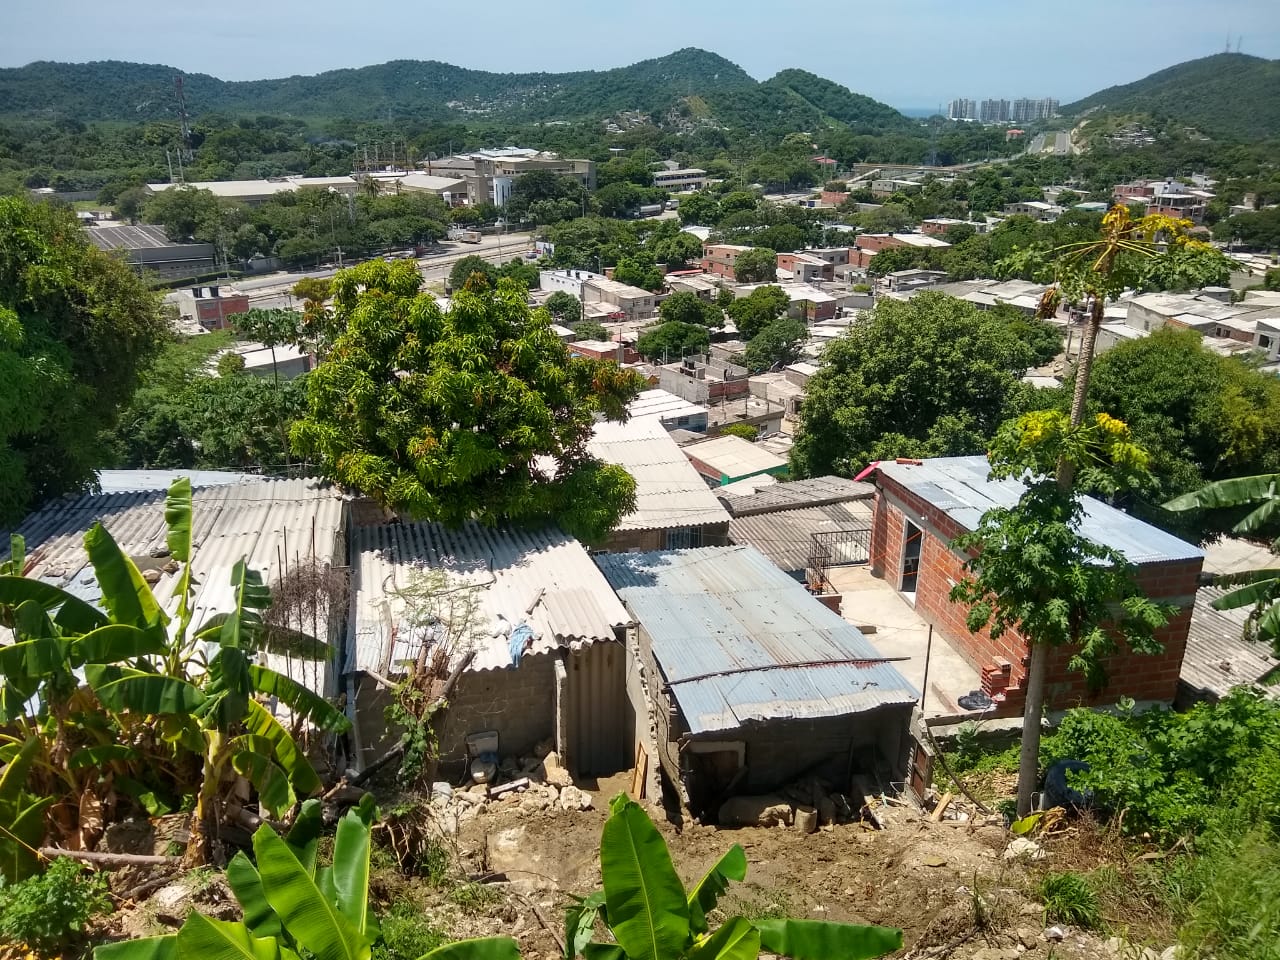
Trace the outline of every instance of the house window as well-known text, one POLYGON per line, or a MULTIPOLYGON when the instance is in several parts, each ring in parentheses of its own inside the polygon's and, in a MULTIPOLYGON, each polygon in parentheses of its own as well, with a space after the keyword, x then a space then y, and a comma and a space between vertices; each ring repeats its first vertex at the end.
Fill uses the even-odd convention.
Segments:
POLYGON ((922 536, 922 530, 910 521, 904 519, 902 565, 902 571, 900 589, 903 593, 915 595, 917 588, 921 554, 922 536))

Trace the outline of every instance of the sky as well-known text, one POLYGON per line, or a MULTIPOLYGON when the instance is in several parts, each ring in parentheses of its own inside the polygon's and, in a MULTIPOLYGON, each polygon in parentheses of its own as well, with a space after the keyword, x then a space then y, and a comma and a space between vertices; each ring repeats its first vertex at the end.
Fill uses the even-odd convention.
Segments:
POLYGON ((5 26, 0 33, 0 67, 20 66, 35 60, 83 61, 112 59, 162 64, 232 80, 272 78, 403 59, 440 60, 471 68, 501 72, 560 71, 616 67, 693 45, 719 53, 761 80, 786 67, 801 67, 901 109, 935 106, 957 97, 1055 97, 1065 103, 1174 64, 1221 51, 1243 36, 1242 52, 1280 59, 1280 0, 955 0, 916 0, 910 3, 806 3, 795 0, 652 0, 610 3, 606 0, 483 0, 479 3, 365 0, 224 0, 218 3, 188 3, 165 0, 4 0, 5 26))

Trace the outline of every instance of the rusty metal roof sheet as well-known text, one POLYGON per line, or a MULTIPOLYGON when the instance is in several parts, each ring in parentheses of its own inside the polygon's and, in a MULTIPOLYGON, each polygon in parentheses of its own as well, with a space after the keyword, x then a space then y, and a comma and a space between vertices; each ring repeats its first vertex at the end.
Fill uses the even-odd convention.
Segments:
POLYGON ((1258 685, 1280 666, 1280 660, 1273 656, 1269 644, 1243 640, 1243 628, 1251 608, 1220 611, 1213 608, 1212 603, 1227 592, 1224 588, 1208 586, 1198 589, 1192 613, 1185 652, 1179 676, 1180 685, 1195 699, 1219 699, 1235 687, 1258 685))
POLYGON ((725 732, 753 722, 850 715, 887 706, 914 704, 919 694, 856 628, 815 599, 753 547, 733 546, 662 552, 599 555, 595 561, 649 636, 653 654, 693 736, 725 732))
POLYGON ((582 545, 553 527, 538 530, 492 529, 472 522, 455 531, 433 523, 402 523, 357 528, 354 540, 354 612, 350 627, 355 669, 388 672, 394 662, 417 656, 423 637, 411 635, 405 591, 427 570, 441 571, 452 586, 474 585, 474 613, 467 617, 473 622, 460 641, 477 652, 469 670, 495 669, 512 665, 506 637, 494 634, 500 616, 513 628, 524 619, 537 635, 530 654, 614 639, 617 631, 632 620, 582 545), (532 614, 525 612, 536 601, 532 614))
POLYGON ((730 521, 729 532, 730 543, 753 545, 785 572, 803 572, 809 565, 813 549, 813 534, 841 531, 870 530, 873 511, 868 503, 855 501, 741 516, 736 516, 730 521))

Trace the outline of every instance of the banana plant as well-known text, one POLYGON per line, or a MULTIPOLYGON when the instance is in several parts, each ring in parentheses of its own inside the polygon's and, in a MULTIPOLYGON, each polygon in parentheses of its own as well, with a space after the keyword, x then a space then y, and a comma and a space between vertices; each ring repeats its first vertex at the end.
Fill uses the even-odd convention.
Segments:
POLYGON ((742 917, 731 917, 712 932, 707 917, 731 882, 745 880, 747 861, 741 846, 734 845, 690 891, 686 891, 674 869, 665 840, 642 808, 623 793, 613 800, 602 835, 600 852, 603 891, 578 901, 566 915, 566 960, 581 956, 588 960, 753 960, 763 951, 797 960, 869 960, 902 949, 902 931, 891 928, 795 919, 748 920, 742 917), (603 920, 613 937, 613 943, 592 940, 597 918, 603 920))
MULTIPOLYGON (((176 934, 98 946, 94 951, 94 960, 299 960, 300 956, 324 960, 368 960, 381 931, 369 905, 370 829, 378 811, 369 795, 338 822, 331 865, 317 867, 317 844, 322 826, 319 801, 305 801, 290 831, 283 838, 269 825, 260 826, 253 839, 256 867, 242 851, 228 863, 227 880, 243 910, 242 922, 218 921, 193 912, 176 934)), ((488 941, 467 941, 446 945, 422 957, 426 960, 519 960, 514 939, 496 938, 488 941)))
POLYGON ((7 761, 0 775, 0 878, 10 885, 39 872, 37 849, 45 833, 44 811, 56 801, 53 797, 36 798, 23 790, 29 770, 40 748, 39 739, 32 737, 20 746, 8 745, 0 750, 0 759, 7 761))
MULTIPOLYGON (((1209 483, 1199 489, 1164 503, 1166 509, 1177 512, 1198 509, 1218 509, 1257 505, 1232 527, 1234 533, 1259 536, 1280 521, 1280 473, 1227 479, 1209 483)), ((1244 627, 1244 638, 1271 642, 1275 655, 1280 656, 1280 568, 1264 568, 1214 577, 1214 585, 1236 588, 1215 599, 1211 606, 1220 610, 1253 607, 1244 627)), ((1272 553, 1280 553, 1280 536, 1271 543, 1272 553)))

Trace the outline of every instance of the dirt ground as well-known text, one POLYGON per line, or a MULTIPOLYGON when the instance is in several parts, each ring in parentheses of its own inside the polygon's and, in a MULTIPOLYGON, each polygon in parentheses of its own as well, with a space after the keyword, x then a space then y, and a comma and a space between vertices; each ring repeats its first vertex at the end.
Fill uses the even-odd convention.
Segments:
MULTIPOLYGON (((886 826, 879 831, 861 823, 835 824, 808 835, 789 827, 724 829, 691 823, 677 829, 657 807, 648 810, 667 839, 677 869, 686 884, 695 883, 732 843, 742 844, 749 862, 748 877, 721 899, 720 918, 786 916, 895 926, 904 930, 902 958, 944 960, 1082 960, 1117 956, 1104 935, 1046 924, 1042 907, 1033 896, 1037 880, 1048 870, 1080 869, 1103 855, 1088 830, 1070 827, 1043 840, 1044 859, 1004 859, 1010 836, 1004 827, 982 820, 932 822, 919 808, 891 805, 877 808, 886 826)), ((411 900, 451 939, 502 934, 516 936, 525 959, 562 957, 563 912, 571 893, 586 894, 600 888, 599 839, 609 799, 629 786, 629 774, 585 785, 593 805, 590 810, 535 809, 519 794, 486 803, 483 812, 464 820, 445 846, 451 851, 450 882, 439 885, 399 875, 386 857, 373 878, 372 891, 381 913, 394 901, 411 900)), ((167 886, 110 921, 113 935, 142 936, 174 928, 190 906, 228 919, 238 911, 218 874, 203 870, 185 883, 195 888, 186 903, 167 886)), ((1157 956, 1167 942, 1147 937, 1157 956)))

